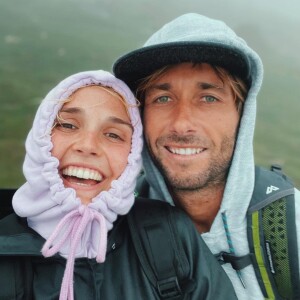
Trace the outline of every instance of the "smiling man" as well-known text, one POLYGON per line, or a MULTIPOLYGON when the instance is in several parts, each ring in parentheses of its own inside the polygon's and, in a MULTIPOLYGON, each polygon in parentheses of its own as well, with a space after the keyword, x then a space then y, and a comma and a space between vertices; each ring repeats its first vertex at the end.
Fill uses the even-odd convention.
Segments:
MULTIPOLYGON (((143 196, 166 201, 183 209, 190 217, 212 252, 218 256, 228 251, 233 259, 249 258, 247 262, 241 264, 233 262, 222 264, 233 284, 239 299, 299 299, 300 294, 298 262, 300 254, 298 245, 300 238, 300 195, 298 190, 290 188, 293 208, 286 218, 293 221, 292 239, 295 241, 293 258, 288 265, 294 265, 293 281, 288 288, 279 289, 279 293, 289 291, 289 296, 278 296, 274 283, 291 282, 290 278, 279 269, 270 274, 273 290, 271 284, 259 285, 267 276, 264 272, 260 273, 250 259, 254 255, 249 246, 247 234, 247 214, 257 180, 255 169, 253 150, 253 141, 256 112, 256 98, 262 83, 263 67, 259 56, 223 22, 215 20, 196 14, 186 14, 165 25, 150 37, 143 47, 135 50, 118 59, 114 66, 114 73, 129 85, 141 102, 146 144, 143 154, 144 180, 140 192, 143 196)), ((278 243, 274 243, 271 250, 275 256, 279 251, 278 243)), ((279 259, 279 263, 283 255, 278 255, 279 259)))
POLYGON ((174 202, 189 213, 200 232, 208 232, 220 204, 221 197, 216 197, 217 194, 222 195, 224 190, 224 186, 234 147, 237 127, 239 122, 239 114, 236 108, 234 95, 228 83, 221 80, 210 65, 204 64, 193 65, 189 63, 184 63, 171 67, 167 70, 145 90, 144 109, 144 115, 145 135, 149 152, 154 162, 164 176, 169 187, 172 191, 174 202))

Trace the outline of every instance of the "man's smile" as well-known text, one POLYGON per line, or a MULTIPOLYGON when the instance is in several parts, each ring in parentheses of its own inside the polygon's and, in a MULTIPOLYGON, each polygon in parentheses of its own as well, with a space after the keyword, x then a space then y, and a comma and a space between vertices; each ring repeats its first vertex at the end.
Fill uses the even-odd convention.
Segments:
POLYGON ((201 152, 205 151, 205 148, 196 148, 188 147, 190 148, 178 147, 172 147, 166 146, 165 148, 170 152, 174 154, 180 155, 184 155, 188 156, 189 155, 193 155, 201 153, 201 152))

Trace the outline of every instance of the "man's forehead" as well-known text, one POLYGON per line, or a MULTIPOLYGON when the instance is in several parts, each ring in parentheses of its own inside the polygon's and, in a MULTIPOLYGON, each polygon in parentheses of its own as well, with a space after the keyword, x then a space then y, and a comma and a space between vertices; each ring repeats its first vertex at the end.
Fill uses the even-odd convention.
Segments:
MULTIPOLYGON (((198 73, 204 75, 213 75, 217 76, 217 73, 215 69, 215 66, 205 63, 198 63, 188 62, 186 63, 181 63, 174 65, 169 65, 162 68, 152 73, 156 78, 155 82, 156 81, 167 76, 174 76, 181 77, 186 75, 186 73, 198 73), (157 74, 156 76, 154 75, 157 74)), ((229 72, 224 69, 223 68, 224 72, 229 72)))
POLYGON ((174 66, 169 66, 158 75, 160 76, 156 76, 149 81, 148 89, 154 89, 169 90, 176 82, 181 81, 188 81, 193 80, 195 83, 195 85, 202 89, 217 88, 223 88, 225 84, 213 67, 207 64, 182 63, 174 66))

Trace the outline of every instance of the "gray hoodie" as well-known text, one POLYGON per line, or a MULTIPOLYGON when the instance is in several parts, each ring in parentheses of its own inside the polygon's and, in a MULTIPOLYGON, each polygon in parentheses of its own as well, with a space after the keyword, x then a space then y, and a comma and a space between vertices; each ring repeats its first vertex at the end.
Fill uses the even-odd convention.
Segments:
MULTIPOLYGON (((236 145, 220 209, 209 232, 202 234, 203 239, 214 254, 224 251, 229 251, 221 214, 225 212, 236 255, 241 256, 249 253, 246 227, 247 229, 246 214, 254 187, 254 166, 253 143, 256 113, 256 98, 262 83, 263 73, 263 67, 259 56, 247 45, 245 41, 236 35, 227 25, 220 21, 210 19, 200 15, 191 13, 182 16, 165 25, 150 37, 141 50, 153 47, 160 47, 164 44, 196 43, 231 49, 243 56, 247 64, 249 80, 251 84, 244 107, 237 138, 236 145)), ((240 272, 247 288, 243 287, 236 273, 229 264, 224 264, 224 268, 232 282, 239 299, 259 300, 264 298, 261 292, 252 266, 247 267, 240 272)), ((174 205, 174 204, 162 175, 153 163, 146 148, 143 149, 143 162, 147 181, 150 183, 149 197, 166 201, 174 205)), ((296 210, 297 218, 297 226, 298 244, 300 240, 300 193, 296 190, 297 206, 296 210)), ((118 77, 118 65, 121 60, 115 64, 115 72, 118 77)))

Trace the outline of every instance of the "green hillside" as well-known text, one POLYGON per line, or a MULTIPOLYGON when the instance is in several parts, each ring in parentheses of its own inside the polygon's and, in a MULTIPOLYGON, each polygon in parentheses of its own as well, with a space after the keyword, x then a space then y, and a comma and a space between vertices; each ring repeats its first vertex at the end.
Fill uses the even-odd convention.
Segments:
POLYGON ((232 0, 231 13, 224 13, 226 4, 220 4, 219 10, 215 9, 217 1, 182 1, 175 6, 171 0, 162 2, 157 0, 148 1, 76 0, 54 0, 50 1, 32 0, 21 1, 13 0, 3 0, 0 4, 0 118, 1 122, 0 133, 0 187, 17 187, 24 181, 21 170, 24 156, 24 142, 38 104, 50 88, 66 76, 79 71, 98 68, 110 70, 114 60, 122 54, 140 45, 160 26, 180 14, 192 11, 223 19, 248 41, 261 55, 265 65, 265 80, 258 104, 257 129, 255 139, 255 155, 257 163, 266 166, 272 163, 280 163, 300 188, 300 123, 299 119, 300 107, 300 64, 298 56, 300 49, 299 42, 296 38, 300 23, 296 21, 286 14, 281 15, 286 18, 281 21, 295 31, 283 32, 284 28, 277 23, 278 11, 271 11, 266 6, 257 11, 257 5, 251 5, 243 10, 238 1, 232 0))

